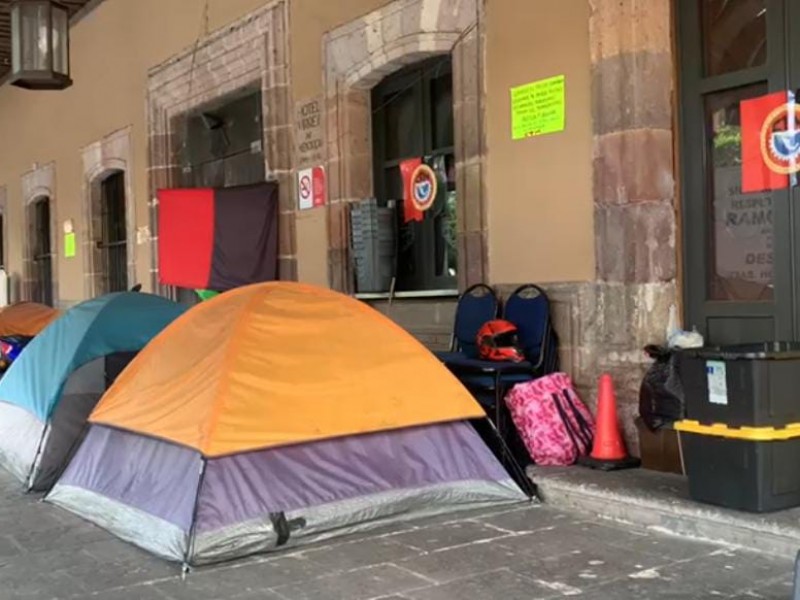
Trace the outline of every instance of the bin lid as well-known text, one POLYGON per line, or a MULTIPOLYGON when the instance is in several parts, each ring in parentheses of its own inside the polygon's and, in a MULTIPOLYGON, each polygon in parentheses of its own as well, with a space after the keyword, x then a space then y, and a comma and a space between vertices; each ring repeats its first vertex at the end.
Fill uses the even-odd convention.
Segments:
POLYGON ((782 428, 768 427, 751 427, 731 428, 724 424, 705 425, 693 420, 685 420, 674 423, 677 431, 724 438, 751 441, 776 441, 800 438, 800 423, 790 424, 782 428))
POLYGON ((763 342, 761 343, 745 344, 711 347, 709 346, 697 349, 688 349, 682 351, 686 356, 710 360, 793 360, 800 359, 800 342, 763 342))

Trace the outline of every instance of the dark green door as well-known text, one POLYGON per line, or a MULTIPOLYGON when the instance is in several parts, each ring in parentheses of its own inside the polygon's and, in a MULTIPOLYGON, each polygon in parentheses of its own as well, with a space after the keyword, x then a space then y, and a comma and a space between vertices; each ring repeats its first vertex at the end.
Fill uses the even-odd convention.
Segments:
POLYGON ((797 189, 749 194, 741 193, 741 150, 739 102, 775 91, 800 88, 800 3, 796 0, 678 0, 678 46, 680 55, 682 211, 687 326, 696 326, 711 344, 800 339, 800 316, 797 308, 800 256, 800 193, 797 189))

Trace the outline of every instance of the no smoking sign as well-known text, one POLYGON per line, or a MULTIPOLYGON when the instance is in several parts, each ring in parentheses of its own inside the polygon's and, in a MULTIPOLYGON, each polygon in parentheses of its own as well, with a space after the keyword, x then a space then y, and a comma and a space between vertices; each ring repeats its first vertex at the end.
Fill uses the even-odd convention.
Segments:
POLYGON ((305 210, 325 205, 326 189, 326 184, 324 167, 319 166, 298 171, 298 206, 300 210, 305 210))

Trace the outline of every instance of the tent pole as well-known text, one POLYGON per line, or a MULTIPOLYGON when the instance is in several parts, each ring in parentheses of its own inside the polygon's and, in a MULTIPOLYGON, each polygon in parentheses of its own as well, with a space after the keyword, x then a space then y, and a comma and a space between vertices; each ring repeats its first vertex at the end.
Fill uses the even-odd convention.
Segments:
POLYGON ((24 492, 27 493, 31 491, 33 487, 33 480, 34 480, 38 464, 41 458, 45 441, 47 438, 51 427, 49 422, 46 423, 44 431, 40 437, 35 456, 30 468, 24 484, 24 492))
POLYGON ((46 491, 46 495, 42 497, 42 501, 60 479, 68 467, 77 452, 78 448, 83 442, 87 436, 90 425, 88 421, 85 421, 82 426, 79 434, 71 444, 64 463, 60 465, 57 473, 53 480, 53 482, 46 491))
POLYGON ((511 452, 511 451, 492 419, 486 418, 501 447, 501 451, 504 457, 508 462, 511 468, 509 474, 515 479, 529 499, 539 499, 538 492, 536 485, 528 478, 526 473, 511 452))

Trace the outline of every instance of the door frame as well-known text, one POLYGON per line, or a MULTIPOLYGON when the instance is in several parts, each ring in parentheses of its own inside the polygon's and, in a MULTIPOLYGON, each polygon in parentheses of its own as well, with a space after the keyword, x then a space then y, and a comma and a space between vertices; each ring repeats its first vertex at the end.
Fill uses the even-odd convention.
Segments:
MULTIPOLYGON (((702 27, 697 0, 675 0, 674 9, 678 109, 677 113, 679 165, 681 177, 680 196, 681 275, 684 327, 695 327, 708 338, 708 323, 711 318, 773 319, 774 338, 799 338, 800 319, 795 318, 800 283, 792 282, 797 262, 790 224, 797 216, 789 200, 788 190, 773 191, 773 270, 774 300, 770 302, 722 301, 708 299, 709 269, 713 239, 710 235, 709 204, 708 131, 706 127, 704 99, 706 95, 767 81, 768 92, 786 89, 788 82, 789 47, 787 33, 789 15, 784 0, 767 0, 767 58, 764 65, 709 77, 704 76, 702 27), (784 295, 790 295, 790 301, 775 302, 784 295), (778 231, 778 225, 782 223, 788 231, 778 231), (695 201, 701 195, 703 202, 695 201)), ((800 44, 791 50, 798 60, 796 69, 800 69, 800 44)))

